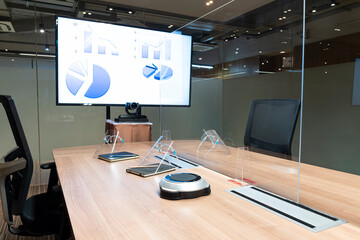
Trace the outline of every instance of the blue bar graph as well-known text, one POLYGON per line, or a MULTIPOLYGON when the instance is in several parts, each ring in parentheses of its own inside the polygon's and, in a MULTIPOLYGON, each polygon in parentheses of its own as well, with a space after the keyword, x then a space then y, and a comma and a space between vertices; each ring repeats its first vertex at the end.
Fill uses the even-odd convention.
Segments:
POLYGON ((84 31, 84 52, 87 53, 91 53, 92 51, 92 33, 88 31, 84 31))
POLYGON ((148 53, 149 47, 146 45, 142 45, 142 58, 148 58, 148 53))
POLYGON ((103 45, 99 45, 98 48, 98 54, 105 54, 105 46, 103 45))
POLYGON ((160 50, 154 50, 154 59, 160 59, 160 50))
POLYGON ((171 40, 167 39, 165 43, 165 60, 171 60, 171 40))

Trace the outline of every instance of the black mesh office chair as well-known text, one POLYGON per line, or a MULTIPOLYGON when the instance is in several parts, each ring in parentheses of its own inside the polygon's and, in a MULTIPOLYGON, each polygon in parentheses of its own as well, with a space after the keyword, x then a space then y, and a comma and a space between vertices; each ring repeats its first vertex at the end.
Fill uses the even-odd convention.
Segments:
POLYGON ((33 196, 27 199, 28 193, 33 172, 33 161, 17 111, 13 99, 9 96, 4 96, 0 95, 0 101, 4 108, 17 146, 2 157, 0 165, 0 183, 3 217, 9 228, 9 230, 12 234, 30 236, 39 236, 52 234, 56 234, 56 238, 61 239, 65 239, 69 237, 70 233, 70 228, 65 205, 61 190, 58 181, 55 164, 54 163, 42 164, 41 169, 51 169, 47 192, 33 196), (20 216, 22 224, 18 227, 14 226, 13 216, 20 216))
POLYGON ((296 124, 300 107, 300 101, 296 99, 268 99, 264 100, 255 100, 251 102, 244 140, 245 146, 261 149, 271 152, 291 156, 291 145, 296 124))

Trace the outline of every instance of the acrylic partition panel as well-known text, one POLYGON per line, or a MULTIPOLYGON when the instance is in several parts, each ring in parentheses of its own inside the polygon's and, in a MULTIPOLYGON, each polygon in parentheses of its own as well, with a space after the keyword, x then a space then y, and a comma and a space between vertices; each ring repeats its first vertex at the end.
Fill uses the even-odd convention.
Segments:
MULTIPOLYGON (((170 131, 171 139, 180 140, 192 139, 198 142, 192 146, 195 154, 204 131, 214 130, 224 143, 230 147, 231 154, 217 157, 217 152, 204 150, 202 158, 220 160, 215 165, 231 178, 236 174, 234 168, 225 166, 222 161, 237 165, 237 147, 242 148, 251 100, 260 99, 300 99, 300 88, 299 57, 294 49, 301 48, 302 10, 301 3, 290 1, 264 1, 260 4, 240 1, 222 0, 210 3, 198 2, 183 7, 189 11, 180 16, 176 15, 164 15, 157 23, 153 13, 139 11, 131 15, 118 13, 118 19, 109 22, 117 24, 124 24, 142 28, 162 30, 177 35, 177 31, 192 36, 192 62, 190 88, 190 106, 167 106, 163 103, 158 106, 142 106, 142 114, 147 116, 152 124, 152 140, 157 139, 165 129, 170 131)), ((17 104, 34 159, 42 163, 52 160, 52 148, 86 145, 97 145, 103 142, 105 130, 105 106, 56 106, 55 15, 50 12, 32 12, 19 17, 22 21, 32 25, 30 31, 23 26, 17 28, 15 34, 2 34, 4 48, 1 60, 6 62, 7 66, 2 66, 7 74, 1 76, 1 93, 14 95, 22 104, 17 104), (22 59, 18 53, 23 50, 38 55, 22 59), (13 59, 5 52, 5 46, 13 55, 13 59), (45 27, 45 32, 40 34, 40 25, 45 27), (14 80, 9 82, 4 76, 14 80), (20 49, 20 46, 32 49, 20 49)), ((299 136, 299 122, 298 120, 292 143, 292 160, 273 157, 268 157, 269 153, 256 153, 251 150, 249 163, 253 162, 250 170, 255 182, 266 189, 296 200, 297 190, 297 164, 299 136)), ((166 63, 168 58, 174 56, 170 46, 177 50, 171 39, 163 39, 164 50, 159 50, 159 46, 144 42, 138 44, 138 50, 144 46, 144 52, 148 48, 148 57, 141 60, 145 64, 137 74, 145 81, 158 82, 159 88, 158 95, 166 97, 169 92, 165 85, 173 79, 182 69, 174 69, 166 63), (157 75, 162 76, 165 80, 155 79, 157 75)), ((125 113, 123 106, 111 106, 111 120, 125 113)), ((166 9, 170 12, 178 13, 175 4, 173 9, 166 9)), ((83 20, 91 20, 91 17, 79 16, 83 20)), ((46 183, 46 177, 42 177, 42 181, 46 183)), ((174 144, 176 150, 176 140, 174 144)))
MULTIPOLYGON (((299 136, 300 122, 298 112, 298 106, 294 108, 286 104, 284 99, 292 99, 299 104, 301 95, 301 55, 295 55, 294 49, 302 46, 302 2, 290 1, 269 1, 260 6, 249 4, 244 5, 239 1, 224 1, 215 6, 209 6, 208 12, 194 21, 180 27, 180 31, 184 34, 191 32, 194 28, 198 29, 198 34, 193 36, 193 46, 191 80, 191 101, 189 107, 170 107, 163 104, 160 108, 160 135, 163 130, 169 130, 177 152, 202 165, 225 174, 230 178, 239 177, 244 170, 252 185, 253 184, 296 201, 298 200, 299 136), (227 145, 229 152, 215 151, 216 139, 212 142, 204 141, 203 133, 213 129, 223 142, 227 145), (263 99, 281 99, 281 101, 269 104, 261 103, 251 118, 249 117, 251 102, 263 99), (240 168, 243 155, 239 148, 245 145, 249 147, 248 157, 244 169, 240 168), (245 129, 249 125, 249 132, 245 129), (248 140, 244 141, 246 135, 248 140)), ((167 81, 161 81, 161 95, 165 94, 164 86, 167 81)))
MULTIPOLYGON (((307 18, 306 27, 308 34, 305 41, 304 76, 304 109, 302 151, 302 163, 335 170, 328 175, 321 175, 325 179, 331 179, 335 185, 342 180, 336 177, 344 172, 360 176, 359 122, 360 112, 359 98, 360 94, 360 60, 360 37, 359 22, 360 6, 358 2, 344 1, 337 1, 332 4, 325 1, 307 1, 307 18)), ((359 219, 354 212, 354 207, 360 209, 359 201, 353 203, 343 200, 334 207, 334 202, 321 196, 332 196, 339 199, 343 199, 343 193, 330 187, 314 184, 313 188, 307 188, 302 184, 314 180, 301 176, 300 181, 300 202, 353 222, 359 224, 359 219), (310 191, 310 196, 304 194, 310 191)), ((345 184, 350 188, 356 188, 351 194, 358 199, 360 195, 359 183, 349 181, 345 184)), ((296 48, 295 52, 300 55, 300 49, 296 48)))

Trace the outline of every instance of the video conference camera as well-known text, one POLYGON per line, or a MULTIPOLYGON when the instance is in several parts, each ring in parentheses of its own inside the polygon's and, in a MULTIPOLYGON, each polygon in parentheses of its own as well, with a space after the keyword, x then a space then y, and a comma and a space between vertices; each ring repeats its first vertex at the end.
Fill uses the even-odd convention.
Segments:
POLYGON ((129 102, 125 104, 125 109, 126 113, 128 113, 130 115, 141 115, 141 107, 139 103, 133 102, 129 102))
POLYGON ((144 115, 141 115, 141 107, 139 103, 133 102, 127 102, 125 105, 125 110, 127 114, 125 115, 119 115, 118 118, 115 118, 115 122, 148 122, 148 118, 144 115))

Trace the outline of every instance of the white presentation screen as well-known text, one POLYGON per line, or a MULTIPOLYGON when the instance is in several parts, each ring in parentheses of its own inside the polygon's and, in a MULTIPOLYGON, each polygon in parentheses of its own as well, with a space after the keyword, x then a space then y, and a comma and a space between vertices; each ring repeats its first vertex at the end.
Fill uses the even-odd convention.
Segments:
POLYGON ((127 102, 137 102, 143 105, 167 105, 190 106, 191 53, 192 49, 192 41, 191 36, 117 25, 58 17, 57 22, 57 104, 123 105, 127 102))

